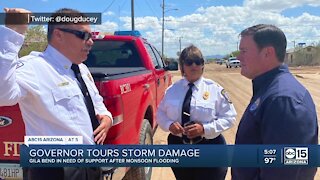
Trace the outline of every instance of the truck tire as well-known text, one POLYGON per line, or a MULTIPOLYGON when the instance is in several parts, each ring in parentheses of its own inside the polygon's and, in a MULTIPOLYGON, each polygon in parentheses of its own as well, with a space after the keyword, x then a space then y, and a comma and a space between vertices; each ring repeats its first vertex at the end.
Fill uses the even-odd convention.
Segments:
MULTIPOLYGON (((131 167, 129 171, 128 171, 123 179, 124 180, 150 180, 151 178, 152 168, 150 167, 131 167)), ((153 143, 153 138, 151 125, 147 119, 144 119, 141 127, 139 143, 142 144, 152 145, 153 143)))

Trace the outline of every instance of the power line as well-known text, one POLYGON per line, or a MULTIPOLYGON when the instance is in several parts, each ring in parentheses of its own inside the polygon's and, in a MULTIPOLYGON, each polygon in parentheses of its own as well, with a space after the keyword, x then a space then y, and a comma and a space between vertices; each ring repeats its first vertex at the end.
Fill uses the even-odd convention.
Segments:
POLYGON ((121 5, 120 7, 119 5, 118 12, 118 18, 117 16, 118 20, 118 29, 120 32, 120 26, 121 28, 120 22, 121 12, 122 8, 124 8, 127 2, 127 0, 123 0, 122 4, 121 5))
POLYGON ((102 13, 106 12, 112 5, 115 1, 116 0, 113 0, 110 4, 106 9, 102 11, 102 13))
POLYGON ((128 1, 126 0, 124 0, 121 6, 119 7, 124 7, 128 1))
MULTIPOLYGON (((149 3, 151 1, 145 0, 146 4, 148 5, 151 10, 152 13, 157 17, 157 16, 153 8, 152 9, 152 5, 151 7, 149 3)), ((159 10, 159 12, 160 12, 160 11, 159 10)))
MULTIPOLYGON (((113 21, 117 21, 114 19, 118 18, 118 22, 120 25, 120 19, 119 21, 120 17, 120 12, 125 5, 127 1, 128 0, 123 0, 122 3, 122 4, 123 5, 119 6, 118 11, 118 16, 109 17, 110 19, 108 20, 113 21)), ((107 11, 108 11, 108 9, 112 6, 115 1, 116 0, 113 0, 105 10, 101 12, 103 13, 107 11)))

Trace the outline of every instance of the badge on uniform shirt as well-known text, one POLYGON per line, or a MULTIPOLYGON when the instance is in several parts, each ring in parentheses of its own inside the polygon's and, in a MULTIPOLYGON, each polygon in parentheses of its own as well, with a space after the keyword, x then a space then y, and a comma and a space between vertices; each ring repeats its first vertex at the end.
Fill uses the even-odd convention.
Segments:
POLYGON ((232 102, 228 95, 228 94, 225 89, 223 89, 221 90, 221 94, 231 105, 232 102))
POLYGON ((257 109, 260 103, 260 98, 258 98, 250 107, 250 111, 253 111, 257 109))
POLYGON ((87 75, 90 81, 94 82, 92 77, 90 73, 87 74, 87 75))
POLYGON ((207 90, 203 95, 203 99, 206 100, 208 99, 210 94, 209 93, 207 90))

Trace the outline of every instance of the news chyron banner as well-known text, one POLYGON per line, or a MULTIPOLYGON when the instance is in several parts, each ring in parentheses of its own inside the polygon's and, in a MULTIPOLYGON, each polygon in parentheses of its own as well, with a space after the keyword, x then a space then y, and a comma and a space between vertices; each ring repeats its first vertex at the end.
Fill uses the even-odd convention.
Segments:
MULTIPOLYGON (((20 162, 22 167, 91 167, 126 167, 130 166, 151 167, 240 167, 288 167, 297 166, 316 167, 320 165, 319 155, 320 149, 318 145, 260 145, 89 145, 69 144, 77 137, 72 137, 71 139, 65 138, 60 139, 60 143, 64 141, 64 145, 53 143, 49 145, 40 145, 40 143, 32 144, 25 144, 20 146, 20 162)), ((41 141, 55 141, 59 139, 41 139, 41 141)))

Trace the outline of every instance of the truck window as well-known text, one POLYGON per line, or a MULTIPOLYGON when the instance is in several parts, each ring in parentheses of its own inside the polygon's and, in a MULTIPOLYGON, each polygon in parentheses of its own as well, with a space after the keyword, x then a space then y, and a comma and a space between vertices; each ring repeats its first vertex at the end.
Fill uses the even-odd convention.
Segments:
POLYGON ((137 51, 133 43, 132 42, 116 41, 107 41, 103 40, 105 41, 95 41, 95 42, 89 54, 87 59, 84 63, 89 67, 143 67, 141 60, 138 55, 137 51))
POLYGON ((147 43, 145 43, 145 47, 147 48, 149 54, 152 59, 153 64, 155 68, 156 69, 160 69, 161 67, 161 63, 160 65, 155 54, 151 46, 147 43))
POLYGON ((164 68, 165 64, 164 66, 164 62, 163 62, 161 57, 158 51, 153 47, 150 48, 152 48, 154 53, 157 59, 158 62, 158 66, 159 64, 160 68, 164 68))

